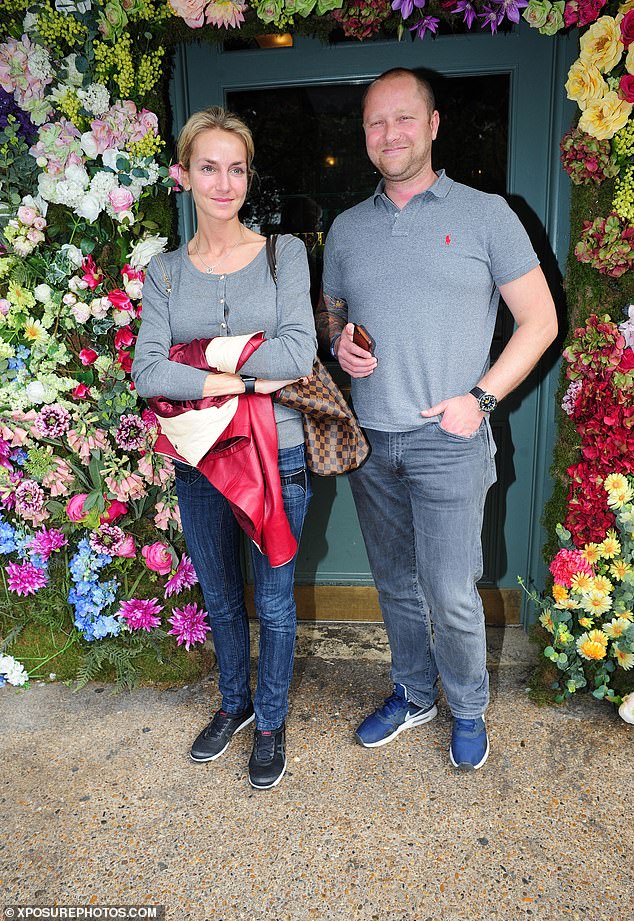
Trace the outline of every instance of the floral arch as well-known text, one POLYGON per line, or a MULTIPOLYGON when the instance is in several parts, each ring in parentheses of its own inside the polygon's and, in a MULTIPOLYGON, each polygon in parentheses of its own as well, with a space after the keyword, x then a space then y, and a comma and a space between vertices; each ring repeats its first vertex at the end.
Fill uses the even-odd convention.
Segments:
POLYGON ((0 683, 18 684, 54 673, 87 681, 105 669, 129 686, 146 660, 174 660, 175 674, 187 675, 192 664, 176 650, 199 646, 208 631, 193 569, 184 551, 170 461, 152 452, 156 420, 139 402, 129 376, 139 318, 145 267, 175 233, 173 193, 179 190, 177 168, 169 163, 166 147, 169 48, 192 37, 215 41, 289 30, 328 38, 336 29, 361 40, 381 31, 409 40, 432 40, 435 33, 459 28, 498 31, 524 19, 546 37, 565 29, 580 29, 580 55, 570 71, 565 91, 579 104, 579 124, 562 140, 562 163, 574 183, 571 252, 567 280, 571 327, 564 353, 563 405, 554 471, 556 489, 547 511, 554 585, 549 595, 530 594, 540 607, 546 657, 561 700, 588 684, 597 696, 619 702, 634 664, 634 295, 630 271, 634 261, 634 0, 620 3, 597 0, 267 0, 4 0, 0 49, 0 563, 4 596, 0 602, 0 683))

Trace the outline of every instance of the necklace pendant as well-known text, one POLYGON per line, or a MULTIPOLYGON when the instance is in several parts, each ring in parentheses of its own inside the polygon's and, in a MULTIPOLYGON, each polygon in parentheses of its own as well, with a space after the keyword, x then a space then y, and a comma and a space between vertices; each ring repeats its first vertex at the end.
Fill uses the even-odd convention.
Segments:
POLYGON ((214 274, 214 272, 213 268, 207 268, 206 270, 206 274, 210 275, 214 274))

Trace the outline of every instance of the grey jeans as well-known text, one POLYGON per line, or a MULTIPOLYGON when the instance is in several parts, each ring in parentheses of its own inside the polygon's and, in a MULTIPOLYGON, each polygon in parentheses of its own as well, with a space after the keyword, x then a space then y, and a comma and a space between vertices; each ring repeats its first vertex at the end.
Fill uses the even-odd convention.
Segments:
POLYGON ((495 447, 487 419, 470 439, 448 433, 435 421, 410 432, 365 431, 372 446, 372 454, 362 468, 349 477, 390 643, 392 658, 391 680, 406 686, 408 699, 427 708, 436 700, 438 674, 453 716, 470 719, 484 714, 489 699, 484 612, 476 584, 482 573, 481 531, 486 494, 496 478, 494 457, 495 447))

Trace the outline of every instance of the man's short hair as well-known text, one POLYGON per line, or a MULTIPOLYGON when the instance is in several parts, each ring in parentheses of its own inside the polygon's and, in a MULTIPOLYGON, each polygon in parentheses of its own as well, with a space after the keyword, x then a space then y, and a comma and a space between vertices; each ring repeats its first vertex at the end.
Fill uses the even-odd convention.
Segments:
POLYGON ((366 88, 362 97, 361 106, 362 117, 364 115, 367 98, 370 91, 377 84, 393 77, 406 76, 410 76, 415 82, 418 88, 426 100, 430 116, 436 108, 435 95, 433 89, 428 80, 421 76, 413 70, 407 68, 397 67, 386 71, 373 80, 366 88))

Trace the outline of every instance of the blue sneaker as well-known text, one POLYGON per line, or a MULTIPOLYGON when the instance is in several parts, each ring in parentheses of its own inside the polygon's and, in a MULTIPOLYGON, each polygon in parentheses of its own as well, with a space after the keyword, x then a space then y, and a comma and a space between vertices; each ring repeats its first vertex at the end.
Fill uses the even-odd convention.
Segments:
POLYGON ((367 748, 376 747, 386 744, 396 737, 403 730, 429 722, 437 715, 437 708, 435 704, 426 709, 407 700, 407 690, 403 685, 395 684, 393 694, 385 700, 384 704, 362 722, 355 732, 355 737, 360 744, 367 748))
POLYGON ((452 765, 457 768, 466 771, 477 770, 486 762, 489 752, 489 743, 483 717, 472 719, 454 718, 451 743, 449 752, 452 765))

